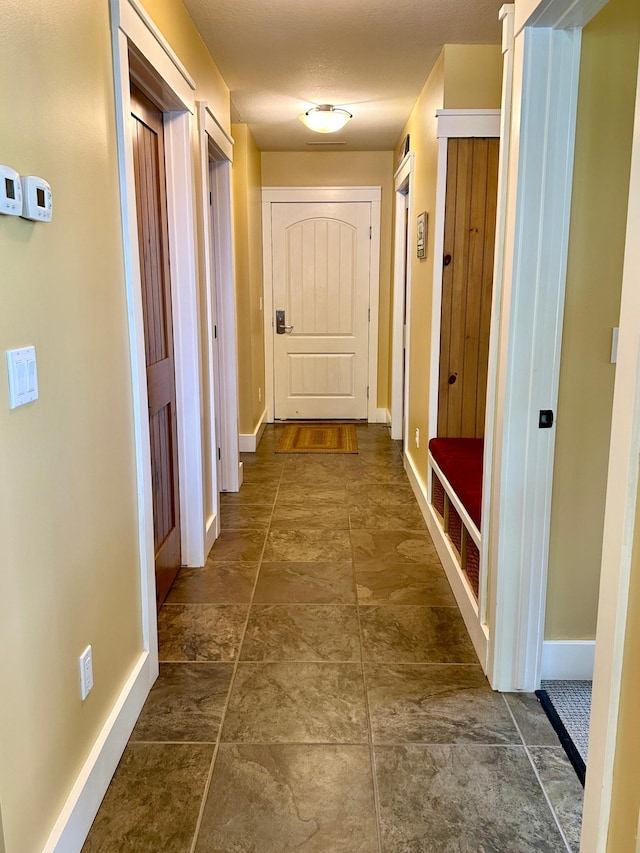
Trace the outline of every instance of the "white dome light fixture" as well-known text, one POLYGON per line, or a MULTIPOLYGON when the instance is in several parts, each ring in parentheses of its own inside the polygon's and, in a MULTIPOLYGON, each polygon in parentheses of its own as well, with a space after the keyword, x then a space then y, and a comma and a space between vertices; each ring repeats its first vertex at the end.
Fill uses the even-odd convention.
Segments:
POLYGON ((346 110, 325 104, 310 109, 299 117, 302 122, 310 129, 319 133, 332 133, 341 129, 354 116, 346 110))

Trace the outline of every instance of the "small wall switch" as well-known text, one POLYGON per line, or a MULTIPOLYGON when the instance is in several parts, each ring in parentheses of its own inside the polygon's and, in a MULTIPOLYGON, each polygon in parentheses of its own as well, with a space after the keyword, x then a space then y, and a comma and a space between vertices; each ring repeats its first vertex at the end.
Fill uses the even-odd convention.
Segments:
POLYGON ((614 327, 612 331, 612 338, 611 361, 612 365, 617 363, 618 335, 619 333, 619 327, 614 327))
POLYGON ((420 432, 419 428, 416 428, 415 433, 415 440, 416 448, 419 448, 420 444, 420 432))
POLYGON ((7 351, 7 361, 9 381, 10 408, 13 409, 38 399, 38 386, 35 347, 31 346, 19 349, 7 351))
POLYGON ((260 386, 258 389, 258 402, 261 402, 262 398, 262 390, 260 386))
POLYGON ((263 309, 263 298, 261 295, 259 298, 259 310, 262 311, 263 309))
POLYGON ((86 699, 93 686, 92 650, 91 644, 90 646, 89 644, 82 654, 79 659, 80 669, 81 696, 83 702, 86 699))

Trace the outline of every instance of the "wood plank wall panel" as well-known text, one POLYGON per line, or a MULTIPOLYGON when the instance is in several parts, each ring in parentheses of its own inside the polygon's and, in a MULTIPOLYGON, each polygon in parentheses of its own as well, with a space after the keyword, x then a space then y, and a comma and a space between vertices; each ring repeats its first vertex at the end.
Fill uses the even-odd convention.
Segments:
POLYGON ((483 437, 486 390, 497 191, 498 140, 482 138, 449 139, 446 190, 444 254, 452 259, 443 269, 438 422, 438 435, 448 437, 483 437))

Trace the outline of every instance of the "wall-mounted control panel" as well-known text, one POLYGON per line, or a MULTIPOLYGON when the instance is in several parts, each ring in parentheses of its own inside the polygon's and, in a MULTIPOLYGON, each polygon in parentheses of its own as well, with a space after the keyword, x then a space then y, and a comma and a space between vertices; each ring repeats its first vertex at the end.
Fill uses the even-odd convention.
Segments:
POLYGON ((48 182, 42 178, 37 176, 21 176, 23 195, 23 206, 22 217, 36 221, 50 222, 52 217, 52 195, 50 186, 48 182))
POLYGON ((23 211, 23 207, 22 186, 20 176, 16 170, 4 165, 0 165, 0 213, 8 215, 21 216, 23 211))
POLYGON ((51 222, 53 208, 51 187, 44 178, 32 175, 22 176, 14 169, 5 165, 0 165, 0 214, 17 216, 34 221, 45 222, 51 222))

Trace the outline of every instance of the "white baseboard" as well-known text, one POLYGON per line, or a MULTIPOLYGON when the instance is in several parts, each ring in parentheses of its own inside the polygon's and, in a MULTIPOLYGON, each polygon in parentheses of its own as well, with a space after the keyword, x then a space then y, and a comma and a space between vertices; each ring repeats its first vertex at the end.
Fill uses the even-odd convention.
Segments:
POLYGON ((240 452, 255 452, 266 426, 267 418, 267 411, 266 409, 262 412, 255 430, 249 434, 239 434, 239 448, 240 452))
POLYGON ((385 422, 388 427, 390 427, 392 422, 392 420, 391 413, 389 409, 385 409, 385 422))
POLYGON ((468 582, 458 567, 455 553, 438 520, 428 500, 426 486, 418 474, 410 456, 404 453, 405 470, 434 543, 442 564, 480 663, 485 674, 487 670, 488 633, 485 627, 479 623, 477 602, 468 582))
POLYGON ((595 640, 552 640, 543 642, 541 676, 542 680, 592 680, 593 676, 595 649, 595 640))
POLYGON ((142 708, 157 675, 157 666, 153 665, 149 652, 145 651, 141 655, 123 688, 84 765, 58 818, 42 853, 79 853, 83 845, 142 708))
POLYGON ((383 407, 384 408, 376 408, 375 413, 375 420, 370 422, 377 423, 381 423, 386 424, 391 422, 387 420, 388 416, 388 412, 387 409, 383 407))
POLYGON ((208 556, 218 536, 219 536, 220 528, 219 514, 213 514, 207 521, 205 531, 205 561, 208 556))

